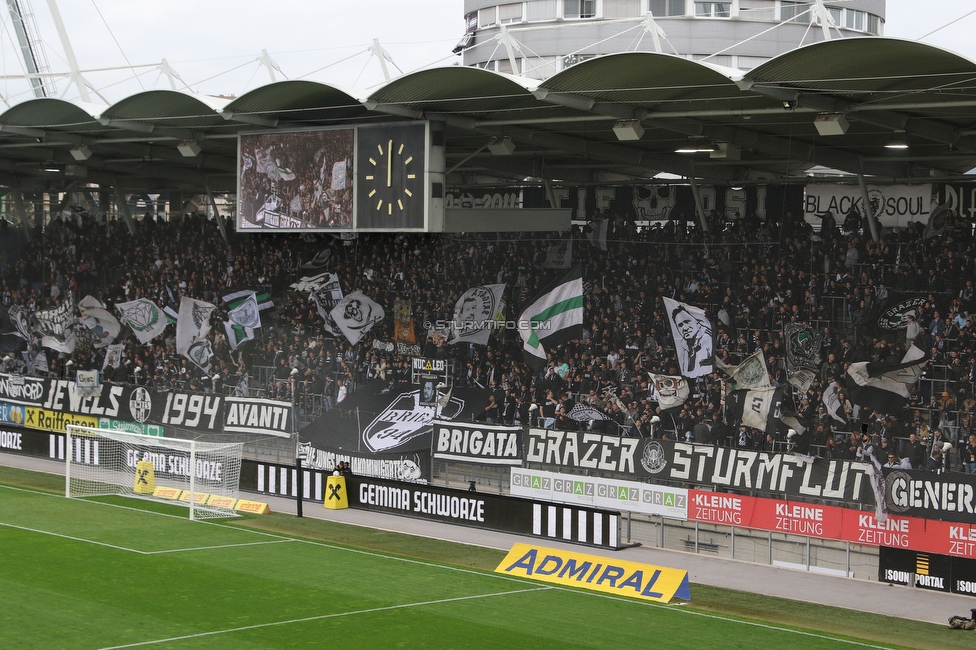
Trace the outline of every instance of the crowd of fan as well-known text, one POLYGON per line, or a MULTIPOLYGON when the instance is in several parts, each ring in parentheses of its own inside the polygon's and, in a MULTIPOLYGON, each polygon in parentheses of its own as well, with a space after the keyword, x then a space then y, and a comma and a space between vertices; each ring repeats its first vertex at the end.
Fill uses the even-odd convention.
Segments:
MULTIPOLYGON (((417 235, 369 234, 345 242, 327 235, 237 234, 228 223, 230 244, 225 243, 215 221, 192 215, 170 221, 140 220, 131 235, 123 222, 99 222, 84 214, 68 220, 56 219, 27 243, 19 256, 0 256, 0 302, 38 310, 60 302, 69 291, 76 300, 91 293, 109 306, 141 296, 177 310, 182 295, 218 304, 212 319, 213 365, 206 373, 175 352, 174 326, 147 346, 127 336, 124 363, 105 372, 110 380, 203 391, 231 389, 247 381, 251 393, 301 402, 315 396, 328 409, 371 380, 409 383, 409 358, 372 343, 393 341, 393 299, 410 300, 417 342, 425 356, 455 360, 455 386, 485 388, 489 393, 479 419, 577 429, 594 425, 574 419, 573 406, 584 403, 607 413, 620 433, 780 451, 791 449, 833 457, 860 458, 871 448, 881 460, 943 470, 948 456, 957 459, 952 469, 976 470, 976 441, 972 426, 976 372, 972 314, 976 314, 976 254, 971 223, 950 214, 944 234, 925 238, 921 224, 882 229, 878 243, 860 218, 846 219, 840 228, 828 212, 819 232, 788 212, 783 218, 723 220, 713 213, 707 233, 696 223, 677 219, 642 230, 620 217, 596 214, 611 219, 608 251, 591 246, 580 231, 574 240, 572 263, 582 265, 585 291, 583 337, 551 352, 547 367, 538 373, 523 363, 522 344, 514 330, 498 330, 487 346, 449 344, 427 334, 426 324, 450 320, 459 295, 474 285, 506 283, 507 318, 516 320, 525 302, 561 271, 547 267, 547 251, 566 234, 417 235), (787 387, 784 407, 796 412, 807 433, 787 438, 785 428, 769 434, 725 421, 719 371, 691 382, 691 397, 681 408, 663 412, 651 398, 648 373, 679 374, 662 297, 704 307, 714 325, 716 357, 731 365, 762 348, 772 384, 787 387), (909 406, 895 413, 873 413, 843 396, 847 363, 898 360, 912 342, 932 357, 925 379, 913 388, 909 406), (287 288, 299 278, 326 270, 337 274, 344 292, 359 290, 385 307, 388 316, 357 345, 327 335, 310 295, 287 288), (788 386, 783 328, 789 322, 812 322, 822 333, 822 365, 810 389, 802 393, 788 386), (220 325, 228 312, 220 297, 241 288, 273 294, 275 310, 265 313, 256 339, 232 351, 220 325), (878 314, 907 294, 927 298, 907 332, 875 328, 878 314), (827 413, 821 394, 834 381, 841 387, 839 418, 827 413), (332 251, 326 268, 302 267, 326 246, 332 251)), ((72 357, 76 368, 101 368, 104 353, 82 340, 72 357)), ((63 375, 68 355, 48 353, 49 373, 63 375)), ((29 371, 20 358, 4 365, 6 371, 29 371)))

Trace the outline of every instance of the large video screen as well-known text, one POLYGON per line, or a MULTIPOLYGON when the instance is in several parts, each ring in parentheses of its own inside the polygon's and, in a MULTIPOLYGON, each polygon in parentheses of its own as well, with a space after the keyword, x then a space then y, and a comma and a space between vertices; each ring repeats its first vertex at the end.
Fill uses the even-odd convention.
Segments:
POLYGON ((335 129, 253 133, 242 133, 239 137, 239 184, 237 230, 349 230, 354 228, 354 165, 355 129, 335 129))
POLYGON ((425 232, 428 227, 429 172, 428 168, 429 130, 426 122, 388 123, 341 128, 302 129, 240 133, 239 138, 238 213, 236 223, 238 231, 402 231, 425 232))

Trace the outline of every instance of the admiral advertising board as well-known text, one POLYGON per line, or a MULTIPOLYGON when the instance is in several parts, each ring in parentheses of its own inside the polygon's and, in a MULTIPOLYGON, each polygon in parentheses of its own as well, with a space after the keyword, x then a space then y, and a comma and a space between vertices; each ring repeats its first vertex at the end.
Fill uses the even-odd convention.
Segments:
POLYGON ((594 470, 618 474, 617 478, 632 477, 697 485, 710 485, 731 489, 778 493, 789 496, 835 500, 847 503, 873 503, 867 465, 845 460, 831 460, 732 448, 640 438, 630 438, 586 432, 569 432, 532 428, 526 433, 525 462, 574 470, 594 470))
POLYGON ((488 465, 521 465, 522 461, 521 440, 522 436, 522 427, 471 423, 457 423, 434 421, 432 456, 437 459, 457 461, 488 465))
POLYGON ((603 556, 587 555, 565 550, 533 546, 524 544, 515 544, 495 570, 496 573, 572 587, 666 603, 675 597, 690 601, 691 597, 687 570, 619 560, 611 560, 603 556))

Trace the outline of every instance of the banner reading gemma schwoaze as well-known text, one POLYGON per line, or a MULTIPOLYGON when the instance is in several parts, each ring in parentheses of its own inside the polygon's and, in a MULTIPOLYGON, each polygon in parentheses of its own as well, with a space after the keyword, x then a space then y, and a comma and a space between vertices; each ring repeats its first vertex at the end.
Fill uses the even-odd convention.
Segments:
POLYGON ((335 407, 301 430, 301 438, 312 442, 314 447, 353 450, 363 454, 380 453, 401 453, 407 451, 430 451, 434 419, 472 423, 476 414, 482 413, 488 402, 489 391, 479 389, 453 389, 448 393, 438 394, 438 400, 429 405, 422 404, 420 386, 404 383, 392 383, 377 380, 368 383, 335 407))

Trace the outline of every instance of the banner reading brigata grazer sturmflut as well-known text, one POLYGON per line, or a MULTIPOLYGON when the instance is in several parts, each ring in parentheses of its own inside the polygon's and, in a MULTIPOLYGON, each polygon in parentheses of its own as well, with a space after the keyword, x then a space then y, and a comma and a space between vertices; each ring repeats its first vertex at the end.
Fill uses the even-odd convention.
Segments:
POLYGON ((640 438, 631 438, 587 432, 549 430, 533 428, 528 430, 525 441, 525 459, 527 463, 550 467, 554 469, 595 470, 612 473, 615 478, 651 478, 655 480, 773 493, 778 495, 817 498, 851 503, 874 504, 867 464, 845 460, 807 459, 794 455, 640 438))

